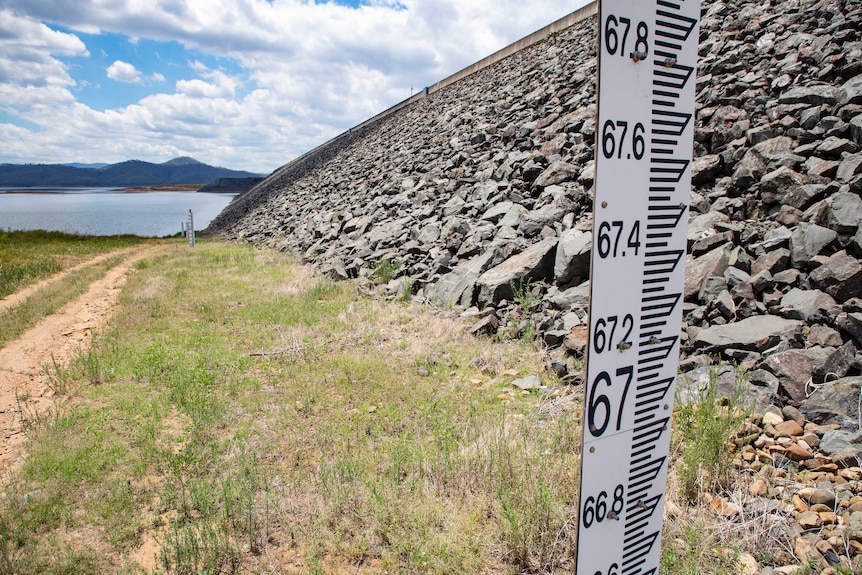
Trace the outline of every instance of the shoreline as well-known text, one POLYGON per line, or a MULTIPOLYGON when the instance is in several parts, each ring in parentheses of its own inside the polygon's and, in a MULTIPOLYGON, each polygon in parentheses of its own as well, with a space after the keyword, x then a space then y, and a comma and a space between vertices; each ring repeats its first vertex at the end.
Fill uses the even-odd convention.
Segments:
POLYGON ((194 193, 203 187, 203 184, 171 184, 169 185, 157 185, 122 187, 50 187, 18 188, 0 189, 0 194, 59 194, 78 191, 84 192, 93 190, 97 190, 105 192, 130 193, 169 192, 183 192, 194 193))

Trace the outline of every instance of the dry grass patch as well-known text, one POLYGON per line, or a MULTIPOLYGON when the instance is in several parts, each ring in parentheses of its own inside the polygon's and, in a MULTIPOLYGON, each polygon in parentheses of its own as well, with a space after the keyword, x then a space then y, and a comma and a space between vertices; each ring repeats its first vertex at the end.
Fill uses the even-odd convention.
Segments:
POLYGON ((93 530, 96 546, 107 546, 112 552, 90 555, 70 544, 70 552, 86 558, 88 573, 259 573, 563 573, 571 569, 580 425, 574 409, 559 409, 563 389, 543 368, 543 353, 523 342, 502 343, 468 336, 457 319, 415 304, 382 302, 362 296, 354 284, 324 281, 282 254, 203 241, 194 250, 180 249, 138 268, 126 286, 114 327, 96 341, 85 372, 64 372, 74 408, 34 428, 30 455, 19 476, 8 482, 5 511, 0 511, 1 572, 67 572, 70 562, 43 555, 44 544, 63 530, 93 530), (539 374, 550 388, 543 395, 515 393, 509 384, 516 376, 539 374), (23 500, 12 493, 39 493, 23 500))
MULTIPOLYGON (((0 573, 120 573, 473 574, 568 573, 573 571, 582 401, 578 390, 563 386, 544 368, 545 354, 526 341, 501 341, 469 336, 455 315, 406 302, 386 302, 365 297, 353 282, 333 283, 315 276, 284 254, 202 240, 194 250, 182 247, 140 266, 126 285, 114 326, 77 363, 57 370, 71 396, 66 408, 30 426, 30 455, 17 475, 6 479, 0 502, 0 573), (548 389, 528 394, 511 386, 513 378, 538 374, 548 389), (68 536, 87 532, 91 543, 68 536)), ((749 537, 770 537, 752 517, 748 533, 725 533, 692 505, 712 490, 730 488, 722 449, 737 413, 708 395, 706 408, 683 408, 677 413, 668 517, 663 544, 663 573, 734 573, 736 557, 749 537)))

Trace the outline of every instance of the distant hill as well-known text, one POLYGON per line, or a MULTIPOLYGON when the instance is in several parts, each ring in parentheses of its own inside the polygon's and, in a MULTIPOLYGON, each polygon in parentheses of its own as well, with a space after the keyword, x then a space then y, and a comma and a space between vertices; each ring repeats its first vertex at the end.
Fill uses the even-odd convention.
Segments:
POLYGON ((69 167, 89 169, 97 169, 105 167, 111 164, 107 163, 71 163, 67 164, 62 164, 69 167))
POLYGON ((173 184, 205 184, 220 178, 253 178, 261 175, 248 172, 210 166, 188 157, 180 157, 161 164, 157 164, 136 160, 107 165, 98 168, 53 164, 0 164, 0 187, 68 187, 89 186, 98 187, 168 185, 173 184))

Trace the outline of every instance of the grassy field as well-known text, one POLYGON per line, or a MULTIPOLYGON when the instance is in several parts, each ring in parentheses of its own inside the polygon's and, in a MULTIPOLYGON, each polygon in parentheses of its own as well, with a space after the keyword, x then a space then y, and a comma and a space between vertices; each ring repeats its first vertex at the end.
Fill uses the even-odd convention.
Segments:
MULTIPOLYGON (((5 481, 0 501, 0 573, 137 573, 459 574, 568 573, 572 572, 582 401, 544 369, 544 354, 530 341, 503 342, 467 336, 458 320, 417 304, 376 300, 360 295, 355 283, 333 283, 315 277, 285 254, 202 240, 195 249, 177 249, 140 263, 124 289, 114 327, 66 368, 51 371, 56 388, 66 392, 54 414, 24 415, 30 455, 5 481), (511 387, 513 378, 538 374, 548 389, 532 394, 511 387)), ((715 542, 705 530, 681 522, 665 539, 664 573, 731 573, 733 561, 708 555, 715 542)), ((703 418, 689 412, 685 431, 698 438, 698 426, 715 420, 713 411, 703 418)))
POLYGON ((134 236, 104 237, 96 238, 66 234, 59 232, 33 231, 18 231, 8 232, 0 231, 0 299, 26 286, 72 266, 91 256, 122 247, 128 247, 143 240, 134 236))

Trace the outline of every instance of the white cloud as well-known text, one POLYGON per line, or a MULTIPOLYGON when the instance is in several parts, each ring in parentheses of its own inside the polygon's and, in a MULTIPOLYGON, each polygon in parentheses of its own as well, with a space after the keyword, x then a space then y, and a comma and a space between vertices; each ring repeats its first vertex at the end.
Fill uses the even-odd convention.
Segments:
MULTIPOLYGON (((266 172, 399 101, 437 81, 587 3, 581 0, 373 0, 357 9, 306 0, 78 0, 74 10, 58 9, 56 0, 2 0, 9 9, 0 9, 0 109, 46 127, 43 131, 16 140, 16 150, 0 152, 0 161, 14 161, 12 153, 24 161, 117 161, 133 158, 164 162, 173 155, 190 155, 209 163, 266 172), (189 50, 188 76, 172 83, 173 93, 161 72, 147 74, 119 59, 106 70, 110 79, 149 86, 152 94, 129 106, 101 113, 75 101, 73 72, 57 56, 87 57, 87 49, 76 35, 53 30, 39 21, 79 32, 109 32, 129 36, 138 47, 141 40, 178 41, 189 50), (208 68, 198 54, 227 59, 236 65, 208 68)), ((0 137, 13 128, 0 124, 0 137)))
POLYGON ((129 63, 117 60, 106 69, 106 73, 109 78, 119 82, 130 83, 140 83, 143 79, 141 72, 136 69, 135 66, 129 63))
POLYGON ((39 22, 18 15, 7 9, 0 9, 0 83, 21 86, 69 86, 75 83, 64 64, 54 56, 71 56, 84 57, 89 55, 85 46, 76 36, 56 31, 39 22))

